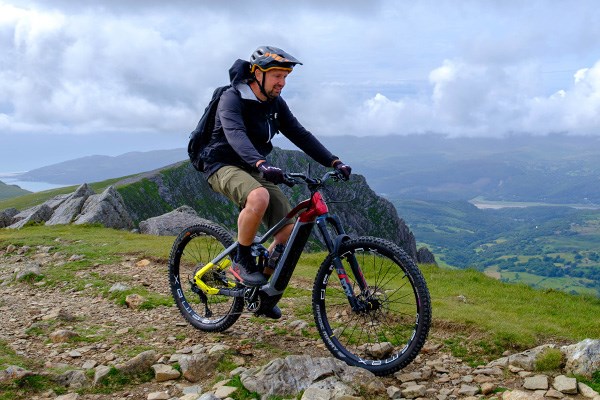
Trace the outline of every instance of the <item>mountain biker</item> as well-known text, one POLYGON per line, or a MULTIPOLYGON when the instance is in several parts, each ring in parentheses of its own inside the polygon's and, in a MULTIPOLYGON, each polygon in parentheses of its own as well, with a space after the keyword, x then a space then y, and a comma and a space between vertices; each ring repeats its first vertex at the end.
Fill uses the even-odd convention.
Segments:
MULTIPOLYGON (((209 184, 214 191, 221 193, 236 203, 241 210, 238 219, 238 238, 239 246, 231 271, 235 277, 247 286, 259 286, 266 283, 266 278, 258 269, 255 258, 251 254, 251 246, 262 221, 269 229, 291 211, 291 204, 277 185, 283 183, 284 174, 281 169, 270 164, 267 157, 273 148, 271 140, 279 131, 313 159, 326 167, 334 167, 348 180, 352 169, 329 151, 307 130, 296 119, 280 95, 288 75, 300 61, 279 48, 268 46, 261 46, 256 49, 248 61, 237 59, 229 70, 232 87, 225 91, 219 101, 214 130, 209 143, 203 153, 206 168, 205 172, 209 184)), ((279 243, 284 244, 291 234, 292 227, 291 222, 274 235, 274 240, 269 250, 279 243)))

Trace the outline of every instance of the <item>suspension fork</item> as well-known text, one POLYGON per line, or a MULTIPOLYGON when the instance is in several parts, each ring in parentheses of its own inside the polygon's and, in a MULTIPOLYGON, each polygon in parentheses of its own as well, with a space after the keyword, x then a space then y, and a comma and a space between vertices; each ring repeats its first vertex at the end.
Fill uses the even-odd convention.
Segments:
MULTIPOLYGON (((350 239, 343 228, 338 217, 333 215, 325 214, 317 218, 316 223, 323 238, 326 246, 329 252, 332 256, 332 261, 337 274, 343 289, 354 312, 363 310, 357 300, 352 287, 352 283, 347 274, 340 257, 339 250, 343 242, 350 239), (333 227, 336 235, 333 239, 327 228, 328 225, 333 227)), ((361 269, 353 253, 348 253, 345 256, 351 268, 351 271, 360 289, 361 293, 365 292, 368 286, 361 269)))

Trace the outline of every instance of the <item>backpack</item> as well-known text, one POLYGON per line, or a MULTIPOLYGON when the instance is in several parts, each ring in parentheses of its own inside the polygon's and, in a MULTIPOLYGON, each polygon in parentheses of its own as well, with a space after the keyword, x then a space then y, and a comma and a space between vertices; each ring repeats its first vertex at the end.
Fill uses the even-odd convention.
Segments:
POLYGON ((212 97, 202 116, 199 121, 195 130, 191 132, 188 147, 188 153, 191 163, 195 169, 201 172, 205 171, 204 161, 202 158, 202 152, 206 147, 210 140, 214 129, 217 107, 221 96, 231 85, 219 87, 213 92, 212 97))

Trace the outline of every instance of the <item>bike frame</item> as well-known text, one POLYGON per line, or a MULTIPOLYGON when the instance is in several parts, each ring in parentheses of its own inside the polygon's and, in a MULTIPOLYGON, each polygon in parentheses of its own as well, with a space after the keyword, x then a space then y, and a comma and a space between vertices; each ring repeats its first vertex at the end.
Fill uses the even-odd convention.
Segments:
MULTIPOLYGON (((276 301, 281 297, 291 278, 301 255, 313 229, 316 224, 330 255, 340 282, 353 310, 362 311, 353 291, 351 280, 348 276, 340 258, 339 249, 342 243, 349 238, 342 226, 338 217, 330 214, 325 200, 319 190, 325 180, 332 176, 336 176, 334 172, 329 172, 320 180, 316 180, 311 183, 307 181, 311 192, 311 197, 301 202, 280 221, 263 235, 255 238, 253 244, 262 245, 290 221, 297 216, 289 239, 273 273, 270 280, 259 290, 276 301), (332 226, 335 236, 330 235, 328 226, 332 226)), ((226 269, 231 263, 227 257, 239 246, 237 240, 197 272, 194 277, 195 284, 204 292, 209 295, 224 295, 243 298, 245 290, 236 288, 232 282, 229 289, 219 289, 210 287, 202 281, 202 276, 216 266, 220 270, 226 269)), ((352 273, 362 292, 368 287, 361 270, 353 254, 346 255, 351 267, 352 273)), ((289 174, 293 177, 307 178, 300 174, 289 174)))

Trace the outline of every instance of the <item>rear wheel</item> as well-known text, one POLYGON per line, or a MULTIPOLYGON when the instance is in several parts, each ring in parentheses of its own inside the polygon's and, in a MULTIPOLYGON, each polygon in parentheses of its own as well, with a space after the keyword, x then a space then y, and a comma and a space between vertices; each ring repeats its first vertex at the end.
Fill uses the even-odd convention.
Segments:
POLYGON ((365 368, 378 375, 390 374, 406 366, 418 355, 426 340, 431 322, 431 309, 429 292, 422 274, 411 258, 399 247, 386 240, 368 237, 363 237, 342 243, 339 251, 340 259, 348 277, 344 282, 357 301, 353 310, 335 271, 333 256, 329 255, 320 267, 313 288, 313 312, 318 330, 324 342, 333 355, 351 365, 365 368), (352 264, 358 265, 364 279, 353 276, 352 264))
MULTIPOLYGON (((243 298, 220 295, 210 295, 202 291, 194 281, 194 274, 235 242, 230 235, 221 227, 209 224, 200 224, 188 228, 181 232, 174 242, 169 259, 169 279, 172 294, 179 310, 185 319, 197 329, 210 332, 219 332, 228 328, 236 322, 239 317, 244 305, 243 298)), ((226 274, 226 270, 215 267, 203 276, 202 281, 210 287, 230 289, 235 284, 226 274)), ((229 257, 221 261, 226 263, 229 257)))

